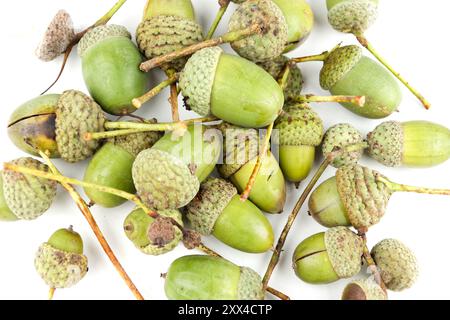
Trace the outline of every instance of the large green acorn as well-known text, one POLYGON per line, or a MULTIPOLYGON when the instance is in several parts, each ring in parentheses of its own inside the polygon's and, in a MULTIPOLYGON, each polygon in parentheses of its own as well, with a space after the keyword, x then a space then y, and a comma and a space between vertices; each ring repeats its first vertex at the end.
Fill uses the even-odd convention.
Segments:
POLYGON ((286 179, 295 183, 299 183, 305 179, 309 174, 314 164, 316 146, 320 145, 323 135, 323 123, 319 117, 307 104, 289 103, 285 105, 283 114, 277 120, 274 128, 278 130, 279 138, 279 155, 281 168, 286 179))
POLYGON ((261 277, 256 272, 249 268, 245 267, 240 267, 222 258, 202 255, 195 255, 182 257, 174 261, 171 265, 166 276, 165 287, 166 296, 171 300, 264 300, 264 293, 261 277))
POLYGON ((238 250, 250 253, 262 253, 267 251, 272 248, 274 237, 273 230, 271 224, 258 208, 253 203, 248 200, 244 202, 241 201, 236 189, 232 184, 222 179, 211 179, 204 182, 201 186, 200 191, 194 199, 187 207, 187 217, 190 222, 193 229, 198 232, 204 235, 208 235, 212 234, 218 239, 224 243, 238 250))
POLYGON ((83 241, 79 234, 70 229, 61 229, 57 231, 50 237, 48 241, 40 246, 36 255, 34 263, 36 270, 48 286, 53 289, 69 288, 77 284, 86 274, 88 270, 88 262, 87 258, 83 253, 83 241))
POLYGON ((330 24, 335 30, 346 33, 352 33, 357 35, 363 34, 375 21, 377 17, 379 0, 327 0, 328 18, 330 24))
POLYGON ((215 130, 207 130, 206 126, 196 125, 188 126, 187 132, 181 138, 174 132, 168 133, 163 137, 150 149, 142 151, 137 157, 133 165, 132 172, 133 179, 138 195, 148 207, 158 210, 177 209, 185 206, 193 199, 199 190, 200 183, 207 178, 214 169, 220 155, 221 141, 215 130))
POLYGON ((381 288, 379 284, 377 284, 373 277, 371 277, 366 279, 358 280, 353 281, 346 286, 343 292, 342 296, 342 300, 387 300, 387 293, 381 288))
POLYGON ((394 167, 400 166, 415 167, 428 167, 440 164, 448 160, 450 156, 450 130, 441 125, 426 121, 413 121, 401 123, 399 122, 391 121, 382 123, 372 132, 368 134, 367 139, 369 145, 368 154, 377 161, 387 166, 394 167))
MULTIPOLYGON (((222 176, 229 179, 237 187, 240 192, 244 191, 257 161, 258 155, 259 138, 257 130, 253 129, 246 129, 223 123, 220 128, 223 134, 225 140, 224 145, 224 157, 223 164, 219 164, 219 171, 222 176)), ((276 158, 269 152, 263 159, 261 168, 250 193, 249 199, 263 211, 270 213, 282 213, 286 198, 286 189, 284 177, 276 158)))
POLYGON ((139 51, 131 40, 131 36, 125 27, 118 25, 101 25, 87 32, 80 41, 78 45, 78 54, 81 58, 82 64, 83 77, 90 94, 94 99, 107 113, 118 115, 130 114, 136 110, 132 105, 132 99, 145 93, 148 85, 148 78, 147 74, 139 70, 139 66, 142 61, 142 57, 139 51))
POLYGON ((203 116, 210 114, 230 123, 245 127, 259 128, 267 126, 275 120, 283 106, 284 98, 282 90, 276 81, 265 71, 253 63, 240 57, 224 53, 218 46, 201 50, 194 54, 188 61, 180 76, 180 86, 188 108, 203 116))
POLYGON ((352 277, 360 272, 363 252, 363 240, 357 235, 346 228, 342 227, 336 227, 321 233, 316 234, 306 239, 299 244, 296 249, 293 256, 293 267, 297 276, 305 282, 313 284, 323 284, 335 282, 340 279, 352 277))

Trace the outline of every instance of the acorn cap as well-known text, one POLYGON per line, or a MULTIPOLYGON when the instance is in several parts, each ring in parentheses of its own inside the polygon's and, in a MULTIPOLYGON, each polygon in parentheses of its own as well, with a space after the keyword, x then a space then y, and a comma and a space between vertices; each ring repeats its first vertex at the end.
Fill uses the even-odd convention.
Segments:
POLYGON ((352 165, 339 168, 336 173, 336 178, 337 188, 348 217, 353 227, 357 229, 364 228, 368 228, 378 223, 384 215, 389 200, 392 194, 391 190, 387 188, 385 184, 375 180, 377 176, 383 177, 380 173, 365 167, 358 165, 352 165))
POLYGON ((376 264, 380 271, 383 281, 388 289, 394 291, 401 291, 410 288, 415 282, 418 276, 418 264, 415 256, 412 251, 399 241, 394 239, 387 239, 380 242, 371 250, 371 254, 376 264))
POLYGON ((190 202, 186 208, 187 210, 187 217, 190 222, 193 229, 198 232, 204 235, 208 235, 212 233, 217 219, 229 203, 233 197, 237 194, 237 190, 231 182, 218 178, 213 179, 209 179, 200 185, 200 191, 194 199, 190 202))
POLYGON ((346 33, 352 33, 356 35, 361 35, 375 22, 378 14, 378 5, 372 0, 349 0, 345 1, 342 1, 331 8, 328 13, 328 21, 335 30, 346 33))
POLYGON ((179 81, 179 85, 186 102, 190 109, 202 116, 207 116, 210 112, 210 104, 212 91, 217 67, 220 57, 223 51, 220 47, 212 47, 203 49, 197 52, 189 59, 180 75, 179 81))
POLYGON ((263 300, 265 294, 262 283, 262 280, 258 273, 251 269, 247 267, 240 267, 240 276, 238 285, 238 289, 237 300, 263 300))
POLYGON ((137 157, 133 165, 132 172, 133 179, 138 195, 145 204, 149 207, 157 210, 174 209, 183 207, 189 203, 195 196, 199 189, 199 180, 184 162, 178 158, 166 152, 154 149, 147 149, 140 153, 137 157))
POLYGON ((361 48, 355 45, 351 45, 337 48, 330 53, 328 57, 324 60, 324 64, 320 72, 320 83, 321 87, 325 90, 329 90, 338 82, 347 75, 347 73, 351 71, 360 60, 364 56, 361 48))
POLYGON ((69 162, 76 162, 84 160, 90 157, 100 145, 100 141, 94 140, 86 141, 84 138, 85 133, 92 132, 100 132, 104 131, 105 116, 100 106, 89 97, 80 91, 70 90, 64 92, 61 96, 56 107, 56 140, 61 158, 69 162))
POLYGON ((41 42, 36 50, 36 54, 38 58, 44 61, 49 61, 53 60, 66 51, 68 47, 75 37, 75 33, 72 20, 69 14, 63 10, 59 10, 49 25, 47 29, 41 42))
MULTIPOLYGON (((199 42, 203 40, 202 28, 194 21, 178 16, 173 16, 159 15, 143 21, 138 27, 136 34, 136 38, 139 49, 145 55, 148 60, 162 55, 168 54, 199 42)), ((182 70, 188 58, 181 58, 170 63, 170 66, 178 70, 182 70)))
POLYGON ((385 122, 376 127, 375 130, 368 134, 367 139, 369 145, 368 154, 377 161, 389 167, 396 167, 402 165, 402 158, 404 138, 404 131, 400 122, 392 121, 385 122))
POLYGON ((275 129, 277 129, 279 134, 279 142, 281 146, 317 146, 321 143, 323 135, 323 125, 322 121, 316 112, 314 112, 307 104, 289 103, 285 105, 284 111, 276 121, 275 129))
POLYGON ((253 35, 231 43, 232 48, 241 56, 255 62, 259 62, 273 59, 281 55, 285 49, 288 39, 287 22, 281 10, 276 4, 269 0, 248 0, 240 5, 233 14, 230 20, 229 27, 230 32, 244 29, 256 23, 262 24, 263 29, 262 33, 253 35))
POLYGON ((363 240, 358 236, 347 228, 343 227, 337 227, 326 230, 324 240, 329 258, 334 270, 339 277, 340 278, 348 278, 353 276, 359 272, 361 268, 361 258, 363 254, 363 240))
POLYGON ((103 25, 94 28, 87 32, 81 39, 78 45, 78 55, 82 58, 89 48, 104 40, 115 37, 125 37, 131 39, 131 35, 128 31, 124 26, 111 24, 103 25))
MULTIPOLYGON (((363 137, 359 131, 349 124, 338 124, 330 128, 329 128, 325 134, 322 145, 322 152, 325 157, 334 150, 335 147, 345 147, 354 144, 363 142, 363 137)), ((335 158, 332 164, 336 169, 342 166, 355 164, 359 161, 363 154, 363 149, 351 152, 347 152, 338 157, 335 158)))
POLYGON ((372 276, 370 278, 358 280, 352 282, 347 285, 344 290, 342 296, 342 300, 387 300, 387 295, 385 291, 381 288, 379 284, 376 283, 372 276))
MULTIPOLYGON (((25 220, 33 220, 41 216, 44 212, 48 210, 56 196, 57 182, 37 177, 8 170, 3 170, 3 188, 5 200, 7 205, 17 218, 25 220)), ((49 172, 49 167, 37 160, 29 158, 20 158, 11 162, 12 164, 25 167, 39 170, 49 172)))

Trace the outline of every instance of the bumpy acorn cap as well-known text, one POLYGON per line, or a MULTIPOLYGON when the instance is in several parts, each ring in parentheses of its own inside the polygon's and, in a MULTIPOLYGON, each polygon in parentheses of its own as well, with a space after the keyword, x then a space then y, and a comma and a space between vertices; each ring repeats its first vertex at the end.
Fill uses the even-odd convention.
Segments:
MULTIPOLYGON (((348 124, 337 124, 327 130, 324 137, 322 147, 322 152, 325 157, 334 150, 335 147, 345 147, 354 144, 363 142, 363 138, 360 132, 352 126, 348 124)), ((363 149, 356 151, 343 153, 341 156, 335 158, 331 165, 338 168, 342 166, 355 164, 359 161, 363 154, 363 149)))
POLYGON ((278 131, 279 135, 279 142, 281 146, 317 146, 321 143, 323 135, 323 125, 322 121, 316 112, 314 112, 307 104, 289 103, 285 106, 283 114, 277 119, 275 127, 278 131))
POLYGON ((354 44, 349 46, 339 47, 332 51, 326 59, 320 73, 320 83, 321 87, 325 90, 329 90, 339 81, 346 76, 348 72, 352 70, 357 63, 359 62, 363 55, 362 49, 354 44))
POLYGON ((178 158, 166 152, 153 149, 147 149, 140 153, 137 157, 133 165, 132 172, 133 179, 138 195, 145 204, 149 207, 157 210, 174 209, 180 208, 186 206, 195 196, 199 189, 199 180, 184 162, 178 158))
POLYGON ((240 267, 240 276, 238 286, 238 293, 237 300, 263 300, 265 294, 263 289, 262 280, 260 276, 253 270, 249 268, 245 267, 240 267))
POLYGON ((198 232, 204 235, 208 235, 212 233, 217 219, 229 203, 233 197, 237 194, 237 190, 232 183, 222 179, 217 178, 215 179, 210 179, 201 184, 200 191, 194 199, 190 202, 186 208, 187 210, 187 217, 190 222, 193 229, 198 232))
POLYGON ((387 239, 380 242, 372 249, 371 254, 380 271, 383 281, 388 289, 394 291, 401 291, 410 288, 415 282, 418 276, 418 264, 415 256, 411 250, 398 240, 391 239, 387 239))
POLYGON ((70 90, 64 92, 59 99, 56 108, 56 141, 61 158, 69 162, 76 162, 84 160, 92 156, 95 151, 99 146, 100 142, 96 140, 86 141, 84 138, 85 133, 92 132, 100 132, 104 131, 105 116, 100 106, 89 97, 80 91, 70 90))
POLYGON ((337 4, 330 9, 328 13, 328 21, 335 30, 346 33, 352 33, 356 35, 362 35, 375 21, 378 14, 378 5, 372 0, 347 0, 337 4))
POLYGON ((82 58, 89 48, 104 40, 115 37, 125 37, 131 39, 131 35, 125 27, 120 25, 109 24, 107 25, 102 25, 94 28, 87 32, 81 39, 78 45, 78 55, 82 58))
POLYGON ((385 184, 377 181, 377 176, 383 177, 380 173, 365 167, 358 165, 352 165, 339 168, 336 173, 336 178, 337 188, 350 222, 355 229, 368 228, 378 223, 384 215, 389 200, 392 194, 391 190, 387 188, 385 184))
POLYGON ((402 159, 404 136, 403 128, 400 122, 392 121, 385 122, 376 127, 374 131, 368 134, 367 139, 369 145, 368 154, 377 161, 389 167, 396 167, 402 165, 402 159))
POLYGON ((72 20, 69 14, 63 10, 59 10, 55 16, 48 27, 41 42, 36 50, 36 54, 38 58, 44 61, 49 61, 53 60, 65 52, 68 47, 75 37, 75 33, 72 20))
MULTIPOLYGON (((142 22, 138 27, 136 34, 136 38, 139 49, 145 55, 147 59, 151 59, 163 55, 170 53, 199 42, 203 40, 202 28, 194 21, 178 16, 169 16, 161 15, 153 17, 142 22)), ((181 58, 170 63, 170 66, 180 71, 184 66, 187 60, 186 58, 181 58)))
MULTIPOLYGON (((3 170, 3 184, 5 201, 7 205, 17 218, 25 220, 33 220, 41 216, 44 212, 48 210, 52 203, 56 195, 57 187, 57 182, 37 177, 8 170, 3 170)), ((37 160, 28 157, 18 159, 11 162, 12 164, 25 167, 39 170, 49 172, 49 167, 37 160)))
POLYGON ((387 295, 385 291, 381 288, 379 284, 378 285, 372 277, 366 279, 356 280, 352 282, 347 285, 343 292, 342 299, 345 300, 387 300, 387 295))
POLYGON ((229 31, 235 31, 244 29, 256 23, 262 24, 263 30, 261 34, 256 34, 231 43, 234 50, 241 56, 255 62, 259 62, 273 59, 281 55, 285 49, 288 40, 287 23, 285 18, 280 8, 270 0, 248 0, 241 4, 232 15, 229 25, 229 31))

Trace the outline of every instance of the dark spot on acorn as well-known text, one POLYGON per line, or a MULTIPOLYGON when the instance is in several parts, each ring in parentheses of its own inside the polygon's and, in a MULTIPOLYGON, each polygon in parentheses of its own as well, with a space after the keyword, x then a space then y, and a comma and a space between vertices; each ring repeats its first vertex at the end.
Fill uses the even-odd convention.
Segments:
POLYGON ((150 241, 156 246, 163 247, 173 241, 175 237, 175 232, 174 227, 172 223, 172 219, 165 217, 158 217, 151 225, 148 231, 148 236, 150 241))
POLYGON ((196 175, 195 174, 197 170, 197 165, 194 163, 190 163, 188 166, 189 169, 192 175, 196 175))
POLYGON ((183 234, 183 243, 185 247, 189 250, 192 250, 198 247, 201 243, 201 236, 199 233, 192 230, 185 230, 183 234))
POLYGON ((360 286, 352 283, 348 285, 347 286, 344 291, 342 296, 342 300, 367 300, 366 294, 364 292, 360 286))
POLYGON ((188 97, 183 97, 183 103, 184 107, 187 111, 191 111, 192 110, 190 106, 189 105, 188 101, 188 97))

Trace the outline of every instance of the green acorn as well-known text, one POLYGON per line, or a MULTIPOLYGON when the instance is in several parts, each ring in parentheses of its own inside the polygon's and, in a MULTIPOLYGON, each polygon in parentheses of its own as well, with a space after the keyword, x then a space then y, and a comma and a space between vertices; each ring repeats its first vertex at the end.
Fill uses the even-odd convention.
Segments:
POLYGON ((357 235, 346 228, 342 227, 336 227, 321 233, 316 234, 302 241, 297 247, 293 256, 293 267, 296 274, 299 278, 308 283, 315 284, 324 284, 333 282, 356 275, 360 271, 363 252, 363 240, 357 235))
POLYGON ((305 179, 309 174, 313 166, 315 158, 315 147, 320 145, 323 135, 323 123, 319 116, 306 104, 289 103, 285 105, 284 112, 277 120, 274 128, 278 130, 280 147, 279 148, 280 165, 286 179, 295 183, 299 183, 305 179))
POLYGON ((400 166, 417 167, 428 167, 440 164, 448 160, 450 156, 450 130, 441 125, 426 121, 412 121, 403 123, 392 121, 382 123, 372 132, 368 134, 367 139, 369 145, 368 154, 377 161, 387 166, 394 167, 400 166))
POLYGON ((343 292, 342 296, 342 300, 387 300, 387 294, 374 279, 371 277, 366 279, 353 281, 346 286, 343 292))
POLYGON ((356 35, 363 34, 376 20, 378 12, 378 0, 327 0, 328 18, 330 25, 336 30, 345 33, 352 33, 356 35))
POLYGON ((171 300, 264 300, 264 293, 261 277, 256 272, 249 268, 245 267, 240 267, 222 258, 202 255, 193 255, 179 258, 172 263, 166 276, 165 285, 165 292, 167 297, 171 300))
POLYGON ((204 235, 208 235, 212 234, 221 241, 235 249, 250 253, 262 253, 267 251, 272 248, 274 237, 272 226, 268 220, 254 204, 248 200, 244 202, 241 201, 236 189, 232 184, 222 179, 211 179, 204 182, 201 186, 200 191, 194 199, 187 205, 187 217, 190 222, 193 229, 198 232, 204 235))

